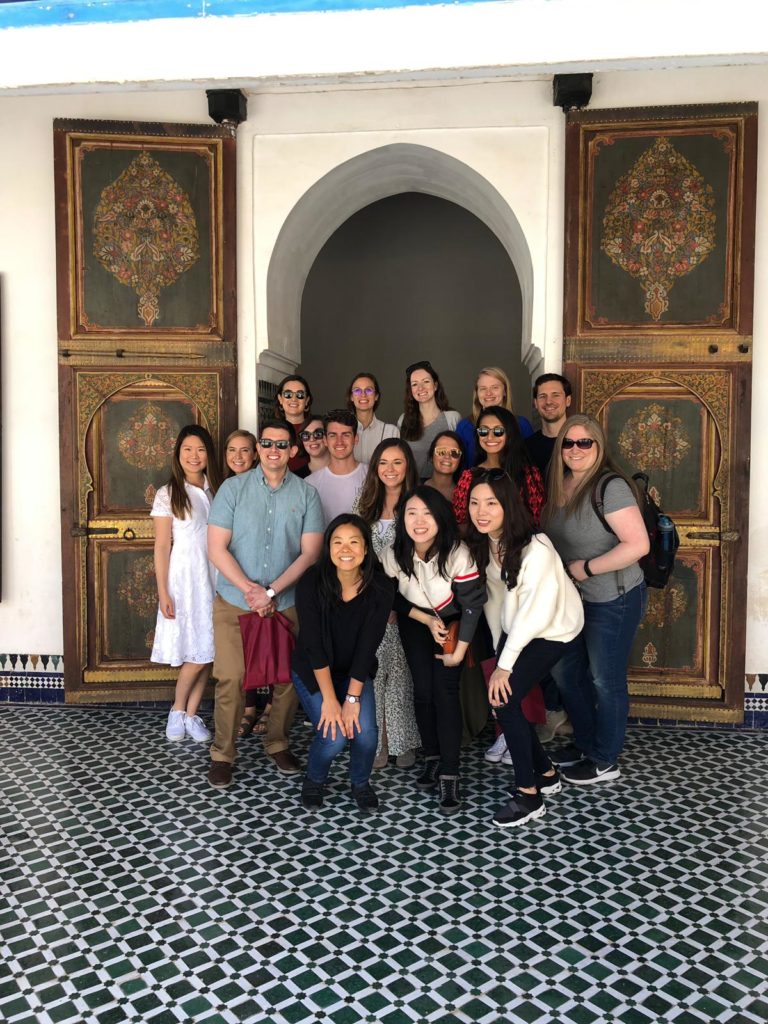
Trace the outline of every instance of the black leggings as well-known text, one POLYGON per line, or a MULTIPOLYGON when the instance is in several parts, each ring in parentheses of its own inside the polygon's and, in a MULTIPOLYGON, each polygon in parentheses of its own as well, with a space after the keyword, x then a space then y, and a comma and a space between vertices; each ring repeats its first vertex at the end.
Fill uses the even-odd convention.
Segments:
POLYGON ((398 613, 398 624, 404 651, 413 680, 415 713, 425 757, 440 757, 439 775, 458 776, 463 727, 459 688, 462 665, 448 668, 435 656, 441 649, 435 644, 430 630, 423 624, 403 614, 398 613))
POLYGON ((514 766, 516 784, 520 789, 536 786, 536 776, 548 771, 552 766, 539 741, 534 725, 528 722, 523 713, 521 703, 532 687, 543 679, 568 649, 569 644, 545 639, 534 639, 522 650, 509 676, 509 681, 512 691, 507 703, 495 709, 497 719, 503 731, 514 766))

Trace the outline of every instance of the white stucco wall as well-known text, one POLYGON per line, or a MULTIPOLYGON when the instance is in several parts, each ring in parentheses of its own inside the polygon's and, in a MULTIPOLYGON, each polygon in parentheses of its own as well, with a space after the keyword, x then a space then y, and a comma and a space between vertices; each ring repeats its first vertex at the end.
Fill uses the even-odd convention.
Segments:
MULTIPOLYGON (((238 131, 238 238, 240 421, 246 426, 256 419, 256 360, 267 346, 266 274, 273 245, 285 216, 312 183, 341 161, 386 143, 407 142, 434 147, 468 164, 488 178, 513 209, 527 238, 534 270, 532 340, 542 348, 547 369, 559 369, 562 309, 564 118, 552 104, 549 76, 518 81, 433 83, 261 90, 249 96, 249 119, 238 131)), ((2 276, 3 420, 3 600, 0 606, 0 650, 54 653, 62 650, 59 514, 55 266, 52 148, 52 118, 70 117, 207 122, 204 88, 216 83, 204 82, 195 91, 137 91, 29 96, 0 95, 0 225, 0 272, 2 276)), ((602 72, 595 77, 592 107, 749 100, 768 103, 768 75, 763 67, 672 71, 602 72)), ((768 672, 768 451, 760 442, 768 427, 765 403, 753 402, 753 430, 747 672, 768 672)), ((768 203, 762 174, 757 207, 754 391, 757 396, 768 378, 766 306, 760 287, 768 262, 768 203)), ((761 151, 767 153, 768 114, 761 123, 761 151)))

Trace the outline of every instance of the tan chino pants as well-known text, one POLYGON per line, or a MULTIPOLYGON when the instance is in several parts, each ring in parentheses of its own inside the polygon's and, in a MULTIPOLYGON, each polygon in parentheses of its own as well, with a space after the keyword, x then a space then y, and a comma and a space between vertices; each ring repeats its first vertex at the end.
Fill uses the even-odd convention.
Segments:
MULTIPOLYGON (((245 670, 242 641, 238 618, 244 610, 226 601, 217 594, 213 606, 215 654, 213 673, 216 679, 214 720, 215 734, 210 750, 211 760, 234 763, 236 756, 236 739, 245 704, 242 682, 245 670)), ((276 685, 273 690, 272 707, 263 741, 266 752, 270 754, 289 749, 289 733, 299 704, 293 683, 276 685)), ((294 626, 294 634, 299 630, 295 607, 281 610, 294 626)))

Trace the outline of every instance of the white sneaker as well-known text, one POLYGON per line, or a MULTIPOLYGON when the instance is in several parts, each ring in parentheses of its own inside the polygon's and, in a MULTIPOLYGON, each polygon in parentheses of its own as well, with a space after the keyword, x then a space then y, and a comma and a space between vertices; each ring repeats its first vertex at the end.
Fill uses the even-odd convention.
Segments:
POLYGON ((195 742, 203 743, 211 741, 212 735, 199 716, 186 716, 184 724, 186 735, 195 742))
POLYGON ((500 763, 507 750, 506 740, 502 732, 497 738, 493 744, 486 752, 484 756, 486 761, 496 764, 500 763))
POLYGON ((183 740, 185 736, 185 727, 186 713, 183 711, 170 710, 166 728, 166 739, 172 742, 179 742, 183 740))
POLYGON ((511 755, 507 747, 506 746, 501 759, 501 763, 506 766, 513 766, 513 761, 511 755))

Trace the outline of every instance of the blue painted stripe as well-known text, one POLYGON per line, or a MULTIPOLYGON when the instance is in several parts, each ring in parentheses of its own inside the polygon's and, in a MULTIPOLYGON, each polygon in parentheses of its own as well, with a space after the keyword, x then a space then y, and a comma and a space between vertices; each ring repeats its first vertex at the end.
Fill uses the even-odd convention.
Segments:
MULTIPOLYGON (((445 0, 44 0, 0 0, 0 29, 70 24, 111 23, 165 19, 217 17, 304 12, 345 11, 445 5, 445 0)), ((450 6, 473 4, 484 0, 451 0, 450 6)))

